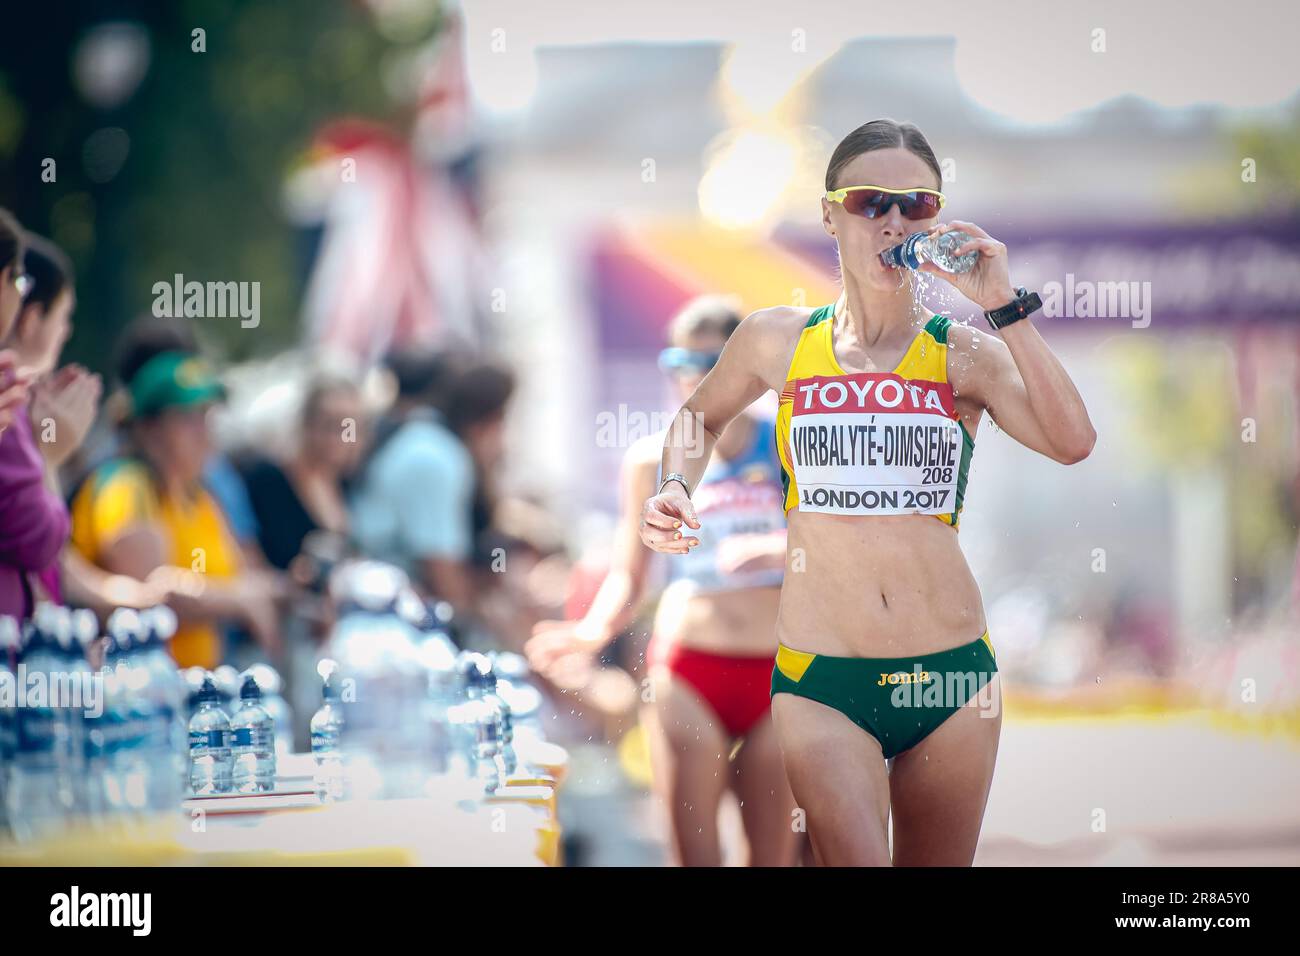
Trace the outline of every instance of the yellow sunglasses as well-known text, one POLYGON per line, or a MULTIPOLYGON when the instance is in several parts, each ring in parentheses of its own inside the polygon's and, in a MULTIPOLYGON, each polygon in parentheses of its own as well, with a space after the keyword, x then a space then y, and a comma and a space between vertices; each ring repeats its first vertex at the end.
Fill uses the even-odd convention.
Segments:
POLYGON ((842 187, 828 192, 825 197, 828 201, 842 203, 848 213, 872 219, 887 213, 890 206, 897 204, 901 215, 908 220, 921 220, 935 216, 947 201, 940 191, 922 187, 906 189, 893 189, 871 185, 842 187))

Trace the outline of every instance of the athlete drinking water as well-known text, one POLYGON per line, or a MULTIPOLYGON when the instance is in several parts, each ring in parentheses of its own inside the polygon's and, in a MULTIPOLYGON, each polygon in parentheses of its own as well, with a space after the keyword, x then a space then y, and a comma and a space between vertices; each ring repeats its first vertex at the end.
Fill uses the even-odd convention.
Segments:
MULTIPOLYGON (((793 805, 770 716, 770 674, 785 547, 781 470, 771 425, 745 413, 736 417, 710 447, 717 452, 705 470, 702 458, 695 506, 708 524, 696 549, 668 564, 669 582, 659 600, 646 660, 653 693, 641 713, 649 738, 655 789, 669 807, 674 847, 682 865, 717 865, 722 861, 716 814, 728 785, 738 797, 752 865, 783 865, 792 862, 797 834, 792 825, 793 805)), ((625 457, 622 484, 623 511, 611 567, 586 616, 578 622, 541 622, 527 648, 535 667, 544 674, 565 655, 578 651, 597 654, 633 617, 647 586, 651 554, 638 538, 642 502, 656 491, 663 433, 634 444, 625 457)), ((659 357, 681 400, 694 392, 742 318, 728 299, 709 295, 690 302, 670 326, 670 346, 659 357)))
POLYGON ((1066 372, 1029 320, 1038 298, 1010 284, 1006 247, 969 221, 938 225, 942 178, 935 155, 917 127, 878 119, 851 133, 831 155, 822 207, 823 227, 837 241, 843 290, 835 303, 812 309, 779 306, 754 312, 733 333, 716 365, 688 398, 665 439, 662 484, 641 509, 641 540, 659 552, 687 555, 710 524, 695 502, 716 436, 730 434, 729 422, 769 388, 781 396, 776 433, 783 467, 788 524, 787 563, 777 621, 778 648, 771 683, 773 717, 791 786, 819 863, 837 865, 969 865, 973 859, 994 766, 1000 730, 1000 684, 979 590, 958 544, 957 532, 977 426, 984 411, 1021 444, 1064 464, 1087 457, 1096 438, 1082 400, 1066 372), (940 276, 986 312, 1000 339, 922 310, 912 272, 885 266, 878 255, 918 230, 945 231, 954 226, 973 237, 953 252, 979 251, 971 271, 951 275, 926 262, 923 271, 940 276), (893 858, 887 821, 893 809, 893 858))

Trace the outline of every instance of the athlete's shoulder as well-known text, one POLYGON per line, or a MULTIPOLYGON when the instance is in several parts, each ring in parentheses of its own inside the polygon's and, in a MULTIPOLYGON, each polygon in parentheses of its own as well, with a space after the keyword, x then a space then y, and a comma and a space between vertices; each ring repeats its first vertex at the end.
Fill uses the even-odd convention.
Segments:
POLYGON ((989 346, 988 350, 991 354, 1001 348, 1005 349, 1005 342, 987 330, 983 330, 972 325, 950 320, 942 316, 937 316, 927 325, 927 329, 939 331, 934 337, 941 342, 946 343, 950 350, 969 354, 975 359, 979 358, 979 352, 989 346))
POLYGON ((746 355, 751 357, 752 366, 769 388, 779 392, 785 382, 787 373, 803 329, 815 310, 804 307, 781 305, 758 310, 747 316, 732 335, 732 339, 739 337, 746 355))
POLYGON ((960 361, 950 361, 947 368, 949 381, 960 391, 966 392, 973 398, 982 397, 987 383, 1005 374, 1014 363, 1004 342, 995 335, 971 325, 949 320, 943 330, 948 353, 960 356, 960 361))
POLYGON ((802 329, 808 322, 815 309, 788 305, 779 305, 757 310, 746 317, 741 326, 748 325, 757 332, 785 336, 792 332, 802 329))
POLYGON ((805 307, 782 305, 757 310, 746 317, 731 337, 742 336, 750 348, 754 348, 764 354, 784 354, 808 324, 811 316, 816 310, 805 307))

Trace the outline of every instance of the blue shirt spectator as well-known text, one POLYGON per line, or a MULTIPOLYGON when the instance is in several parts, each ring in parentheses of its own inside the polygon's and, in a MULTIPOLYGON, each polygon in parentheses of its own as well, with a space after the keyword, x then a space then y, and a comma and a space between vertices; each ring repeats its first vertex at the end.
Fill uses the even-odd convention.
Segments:
POLYGON ((256 543, 259 535, 259 527, 244 480, 232 462, 223 454, 218 453, 211 456, 206 463, 202 477, 203 483, 216 499, 233 531, 241 544, 256 543))
POLYGON ((466 561, 472 548, 471 522, 474 487, 474 464, 468 451, 435 410, 427 407, 411 411, 389 439, 374 454, 353 497, 353 535, 359 547, 370 557, 397 565, 407 571, 416 583, 426 580, 423 562, 430 559, 466 561))

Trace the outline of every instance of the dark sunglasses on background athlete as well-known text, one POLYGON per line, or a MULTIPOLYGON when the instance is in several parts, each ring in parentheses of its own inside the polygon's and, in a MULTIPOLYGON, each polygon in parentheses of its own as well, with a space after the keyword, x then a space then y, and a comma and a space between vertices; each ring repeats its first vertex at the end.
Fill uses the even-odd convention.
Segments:
POLYGON ((667 374, 676 374, 684 371, 707 372, 717 363, 721 353, 716 351, 692 350, 675 347, 665 348, 659 355, 658 362, 659 369, 667 374))
POLYGON ((936 190, 921 187, 899 190, 871 185, 845 187, 827 192, 825 198, 829 201, 842 203, 846 211, 853 215, 873 219, 886 214, 892 205, 897 205, 902 216, 909 220, 921 220, 936 216, 947 200, 936 190))

